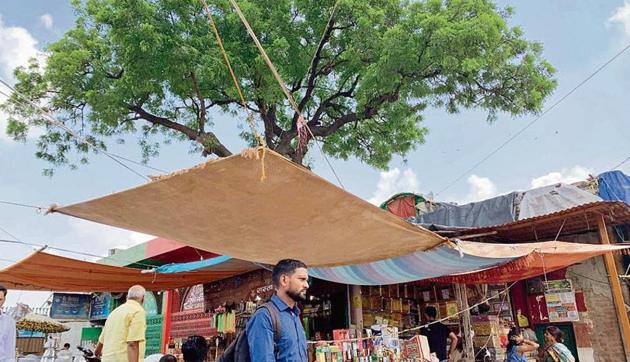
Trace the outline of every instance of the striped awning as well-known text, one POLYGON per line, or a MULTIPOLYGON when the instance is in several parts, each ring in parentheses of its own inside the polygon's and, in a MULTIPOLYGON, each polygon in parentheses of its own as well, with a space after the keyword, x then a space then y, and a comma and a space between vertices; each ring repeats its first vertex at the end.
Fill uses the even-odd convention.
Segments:
POLYGON ((383 285, 431 279, 442 282, 458 282, 477 283, 502 282, 520 280, 536 276, 571 265, 608 252, 615 252, 629 249, 630 245, 604 245, 582 244, 556 241, 514 244, 497 244, 460 241, 456 244, 445 244, 429 251, 414 253, 406 256, 362 264, 324 268, 311 268, 308 273, 317 278, 342 283, 360 285, 383 285))

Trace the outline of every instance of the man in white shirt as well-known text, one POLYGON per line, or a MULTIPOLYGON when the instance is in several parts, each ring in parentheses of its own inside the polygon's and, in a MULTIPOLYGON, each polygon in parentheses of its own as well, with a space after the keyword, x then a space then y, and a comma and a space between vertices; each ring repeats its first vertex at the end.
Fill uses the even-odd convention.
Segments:
POLYGON ((16 336, 16 328, 15 321, 12 316, 2 313, 1 309, 5 301, 8 290, 4 286, 0 285, 0 362, 15 362, 16 336))
POLYGON ((71 362, 73 359, 72 353, 70 350, 70 345, 69 343, 65 343, 63 347, 57 354, 56 362, 71 362))

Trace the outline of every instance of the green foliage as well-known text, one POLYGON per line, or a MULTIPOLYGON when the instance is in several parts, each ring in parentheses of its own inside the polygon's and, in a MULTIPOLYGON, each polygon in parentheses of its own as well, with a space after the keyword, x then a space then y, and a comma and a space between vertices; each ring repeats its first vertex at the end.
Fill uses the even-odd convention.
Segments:
MULTIPOLYGON (((339 0, 332 24, 327 24, 334 0, 239 0, 239 4, 297 100, 315 136, 324 139, 324 152, 338 158, 356 157, 373 166, 385 169, 393 154, 404 155, 424 141, 427 130, 421 125, 422 113, 427 106, 440 107, 451 113, 470 108, 487 110, 491 122, 499 111, 515 115, 540 111, 544 100, 555 87, 553 67, 541 57, 542 45, 525 40, 520 29, 506 25, 511 9, 500 10, 489 0, 339 0)), ((104 147, 104 139, 137 133, 144 160, 158 154, 158 144, 151 140, 158 132, 170 139, 191 141, 195 150, 220 156, 231 154, 212 132, 212 110, 234 114, 240 106, 225 64, 198 0, 73 0, 77 14, 76 25, 47 49, 49 53, 45 66, 34 61, 28 68, 16 69, 17 89, 49 109, 67 124, 104 147)), ((251 108, 269 146, 301 163, 304 155, 296 149, 297 119, 247 33, 226 0, 212 1, 213 15, 251 108)), ((68 163, 69 152, 87 153, 89 148, 44 121, 43 116, 14 96, 2 107, 12 115, 6 132, 17 140, 23 140, 30 126, 46 126, 47 132, 39 138, 37 156, 56 166, 68 163)), ((239 132, 248 143, 255 142, 250 131, 239 132)))

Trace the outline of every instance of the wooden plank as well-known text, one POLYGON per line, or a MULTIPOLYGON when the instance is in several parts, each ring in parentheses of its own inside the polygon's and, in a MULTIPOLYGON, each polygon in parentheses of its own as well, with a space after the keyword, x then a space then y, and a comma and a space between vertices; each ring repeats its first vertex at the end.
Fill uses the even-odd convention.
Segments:
MULTIPOLYGON (((619 275, 613 253, 606 253, 604 257, 606 268, 609 276, 614 302, 617 312, 618 319, 627 360, 630 360, 630 321, 627 314, 624 300, 618 275, 619 275)), ((597 220, 600 242, 606 245, 610 244, 610 242, 603 215, 599 214, 597 220)))

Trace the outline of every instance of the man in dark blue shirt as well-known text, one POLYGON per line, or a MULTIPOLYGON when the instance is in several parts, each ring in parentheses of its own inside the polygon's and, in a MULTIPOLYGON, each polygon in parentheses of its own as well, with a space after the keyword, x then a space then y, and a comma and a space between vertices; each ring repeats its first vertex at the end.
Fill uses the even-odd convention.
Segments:
POLYGON ((271 299, 271 304, 278 309, 280 333, 276 344, 274 337, 274 329, 271 315, 268 309, 262 307, 256 312, 247 325, 247 338, 249 346, 251 360, 257 362, 308 362, 306 336, 300 318, 300 313, 297 303, 306 300, 306 293, 309 287, 308 280, 308 273, 306 265, 301 261, 287 259, 281 261, 274 267, 272 275, 275 292, 271 299))
POLYGON ((456 348, 458 340, 458 337, 452 332, 445 325, 440 322, 435 322, 437 318, 437 309, 433 306, 427 306, 425 309, 425 319, 432 324, 421 329, 420 333, 427 337, 431 353, 435 353, 440 362, 448 362, 452 361, 451 355, 452 356, 456 348), (450 339, 451 343, 447 353, 447 340, 450 339))

